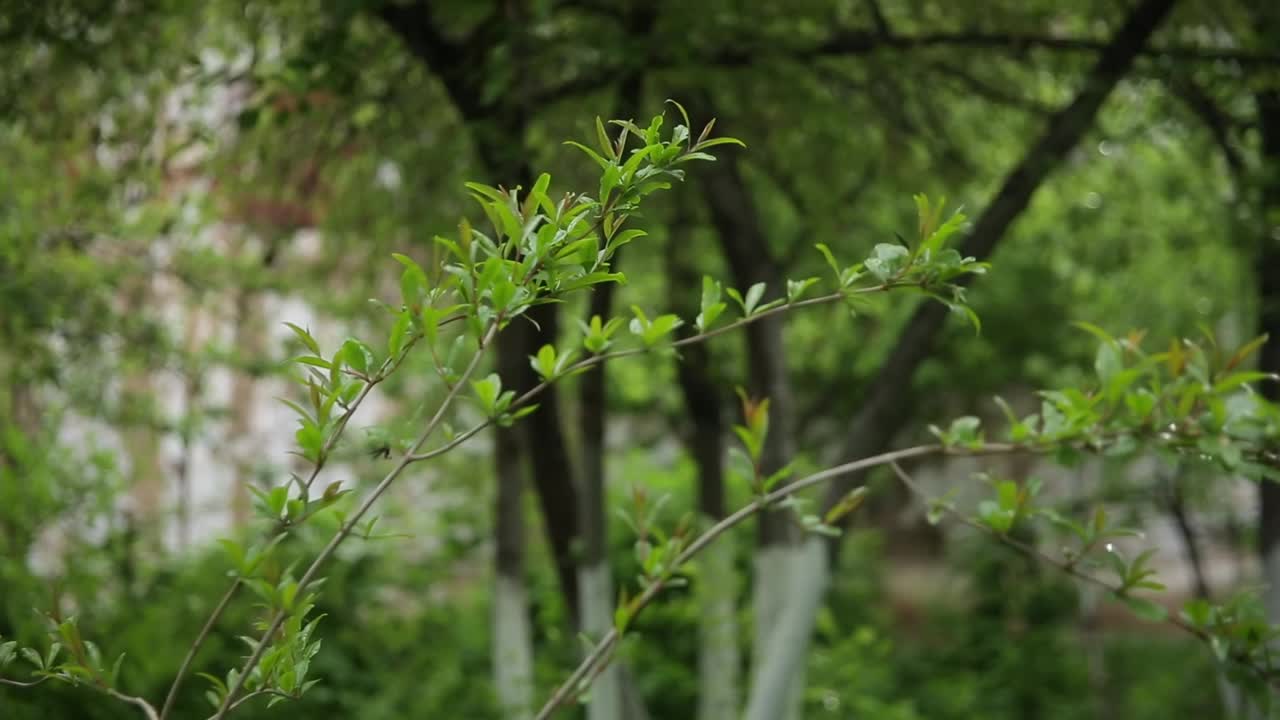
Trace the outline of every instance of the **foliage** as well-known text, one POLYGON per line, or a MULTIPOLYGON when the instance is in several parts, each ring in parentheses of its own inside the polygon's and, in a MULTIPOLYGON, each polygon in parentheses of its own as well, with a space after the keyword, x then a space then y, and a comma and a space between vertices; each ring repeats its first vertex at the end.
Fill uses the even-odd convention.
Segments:
MULTIPOLYGON (((792 8, 597 3, 215 2, 5 8, 1 21, 0 164, 13 171, 0 199, 0 584, 0 666, 5 684, 42 683, 36 694, 3 688, 0 700, 111 717, 113 705, 85 701, 94 690, 161 718, 201 705, 252 716, 288 699, 300 713, 381 717, 413 712, 497 716, 485 676, 489 627, 477 574, 443 600, 388 601, 434 593, 454 577, 410 550, 375 556, 424 526, 389 501, 415 471, 456 496, 442 563, 480 565, 492 491, 475 480, 489 427, 522 429, 556 386, 581 389, 609 364, 606 408, 633 453, 610 455, 613 490, 612 566, 624 587, 610 634, 579 644, 549 573, 532 577, 539 686, 551 699, 541 716, 588 693, 594 674, 617 656, 638 669, 643 693, 661 716, 687 714, 699 691, 693 679, 697 553, 735 528, 781 508, 799 529, 834 539, 851 520, 894 515, 894 501, 875 483, 820 507, 809 489, 844 475, 887 465, 935 522, 947 517, 1097 588, 1136 614, 1204 641, 1208 650, 1189 671, 1218 671, 1263 697, 1275 674, 1268 651, 1274 631, 1253 598, 1224 595, 1175 607, 1162 601, 1151 548, 1103 507, 1058 506, 1046 482, 997 472, 975 478, 981 497, 929 496, 905 470, 915 458, 1021 454, 1076 464, 1087 454, 1122 462, 1155 455, 1190 469, 1195 506, 1237 477, 1274 481, 1278 411, 1258 396, 1270 377, 1254 370, 1252 248, 1220 239, 1257 232, 1250 158, 1267 126, 1248 114, 1275 61, 1248 4, 1182 4, 1061 168, 1042 188, 969 303, 967 285, 987 264, 950 247, 974 238, 966 216, 913 191, 927 187, 981 209, 1048 116, 1075 96, 1084 61, 1122 20, 1120 9, 1055 3, 798 3, 792 8), (234 443, 238 412, 202 395, 228 373, 242 393, 280 394, 297 425, 292 461, 237 470, 231 504, 256 518, 211 555, 154 560, 172 526, 144 509, 141 526, 118 507, 147 498, 160 443, 183 443, 179 484, 228 414, 234 443), (741 387, 725 493, 739 510, 712 523, 696 518, 692 471, 658 478, 647 457, 668 452, 679 404, 677 369, 704 342, 715 385, 741 387), (915 321, 918 300, 955 311, 930 360, 892 383, 903 419, 934 419, 937 442, 824 467, 915 321), (614 89, 627 112, 673 87, 753 141, 744 155, 688 120, 584 122, 579 93, 597 105, 614 89), (524 384, 492 350, 498 335, 550 306, 583 317, 512 360, 537 377, 524 384), (762 332, 786 319, 779 361, 795 390, 761 387, 756 356, 729 347, 731 331, 762 332), (725 231, 724 190, 763 240, 744 254, 769 272, 742 271, 744 243, 725 231), (466 184, 482 213, 445 233, 463 207, 445 188, 488 175, 508 185, 466 184), (715 155, 698 204, 693 192, 654 196, 715 155), (696 268, 684 287, 665 261, 687 242, 696 268), (70 538, 53 570, 32 571, 49 537, 70 538), (779 464, 766 450, 783 434, 805 446, 779 464), (1096 326, 1070 330, 1081 317, 1140 331, 1118 338, 1096 326), (593 137, 569 160, 550 138, 593 137), (267 317, 292 321, 277 334, 258 328, 267 317), (1194 342, 1181 339, 1199 321, 1213 327, 1194 342), (406 616, 403 632, 370 617, 406 616), (550 175, 581 191, 553 195, 550 175), (199 337, 194 308, 216 328, 199 337)), ((942 607, 930 632, 945 652, 895 632, 874 578, 839 575, 810 656, 808 710, 907 718, 1085 712, 1070 699, 1090 693, 1072 623, 1078 614, 1070 585, 987 547, 972 574, 979 595, 961 617, 942 607)), ((1157 697, 1176 697, 1146 657, 1154 643, 1116 649, 1118 673, 1157 697)), ((1136 692, 1115 703, 1136 718, 1162 709, 1136 692)), ((878 572, 860 549, 850 572, 878 572)))

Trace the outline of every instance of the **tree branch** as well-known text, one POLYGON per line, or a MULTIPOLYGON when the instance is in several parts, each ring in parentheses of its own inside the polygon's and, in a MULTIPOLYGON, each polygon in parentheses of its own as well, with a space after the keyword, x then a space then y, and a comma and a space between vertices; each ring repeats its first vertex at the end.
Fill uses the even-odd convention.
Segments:
MULTIPOLYGON (((475 371, 497 332, 502 320, 501 315, 490 324, 481 339, 476 352, 456 383, 444 399, 415 442, 343 524, 309 566, 297 584, 296 597, 303 597, 307 588, 315 580, 320 568, 353 531, 361 519, 378 499, 414 460, 415 455, 444 420, 446 412, 475 371)), ((270 645, 270 640, 284 623, 287 614, 282 611, 276 613, 251 655, 244 665, 212 720, 223 720, 249 678, 251 672, 261 659, 270 645)))
MULTIPOLYGON (((1096 586, 1116 596, 1124 595, 1124 588, 1080 570, 1078 561, 1061 560, 1031 545, 1018 540, 1006 533, 998 533, 991 528, 964 515, 945 505, 934 505, 933 500, 923 488, 901 468, 897 461, 888 463, 904 486, 929 507, 939 507, 947 514, 967 526, 983 533, 1030 558, 1041 561, 1077 579, 1096 586)), ((1212 637, 1206 631, 1184 620, 1175 613, 1167 613, 1163 622, 1195 637, 1204 643, 1211 643, 1212 637)), ((1273 687, 1280 687, 1280 678, 1272 678, 1264 669, 1249 661, 1233 657, 1234 661, 1258 675, 1260 679, 1273 687)))
MULTIPOLYGON (((829 57, 861 56, 881 51, 902 52, 935 49, 971 49, 1018 55, 1034 50, 1071 54, 1104 53, 1113 46, 1110 41, 1087 38, 1067 38, 1036 34, 967 32, 945 33, 925 33, 913 35, 883 34, 879 31, 853 30, 835 34, 822 43, 807 47, 778 49, 774 47, 722 48, 686 61, 689 66, 729 68, 748 66, 764 59, 779 58, 800 61, 829 57)), ((1255 52, 1195 45, 1163 45, 1138 49, 1136 55, 1146 58, 1205 64, 1225 62, 1256 70, 1280 68, 1280 52, 1255 52)), ((531 101, 534 107, 598 90, 613 82, 619 69, 611 67, 576 77, 532 94, 531 101)), ((678 61, 668 58, 647 58, 649 69, 675 69, 678 61)))
MULTIPOLYGON (((1144 0, 1132 13, 1099 58, 1075 98, 1050 118, 1044 131, 1007 176, 999 190, 975 222, 972 231, 959 249, 962 255, 986 260, 1027 206, 1036 191, 1091 127, 1101 106, 1132 65, 1146 41, 1173 7, 1175 0, 1144 0)), ((869 384, 870 389, 851 425, 844 455, 858 457, 871 455, 885 448, 908 419, 911 405, 902 398, 902 388, 908 387, 916 369, 929 355, 948 313, 945 307, 930 302, 917 308, 885 362, 869 384)), ((840 501, 861 478, 851 477, 829 486, 824 505, 828 509, 840 501)))

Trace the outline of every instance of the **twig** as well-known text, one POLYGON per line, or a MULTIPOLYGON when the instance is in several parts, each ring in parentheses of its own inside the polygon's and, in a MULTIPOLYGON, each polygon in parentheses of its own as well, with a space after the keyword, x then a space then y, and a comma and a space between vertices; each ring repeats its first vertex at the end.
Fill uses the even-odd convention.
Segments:
MULTIPOLYGON (((1077 563, 1059 559, 1033 546, 1001 533, 944 505, 940 509, 965 525, 990 536, 1005 545, 1027 556, 1044 562, 1075 578, 1096 586, 1116 596, 1122 596, 1125 589, 1080 570, 1077 563)), ((1206 631, 1184 620, 1174 613, 1165 613, 1164 622, 1189 634, 1206 643, 1211 642, 1212 638, 1206 631)), ((932 500, 926 491, 895 462, 890 462, 893 471, 909 490, 928 505, 932 500)), ((1233 657, 1232 660, 1253 672, 1262 680, 1273 687, 1280 687, 1280 678, 1270 677, 1267 671, 1247 658, 1233 657)))
MULTIPOLYGON (((303 484, 303 489, 309 491, 325 464, 325 459, 343 434, 351 417, 355 414, 374 387, 398 368, 417 339, 416 337, 409 341, 396 359, 388 358, 375 376, 369 379, 352 401, 327 440, 308 478, 303 484)), ((242 585, 242 580, 238 578, 233 581, 191 645, 169 689, 158 720, 166 720, 172 710, 178 694, 198 652, 242 585)), ((458 315, 445 321, 450 322, 462 316, 458 315)))
POLYGON ((20 681, 4 678, 0 678, 0 685, 4 685, 23 688, 28 688, 37 686, 49 680, 51 678, 47 676, 33 681, 20 681))
MULTIPOLYGON (((338 547, 351 533, 359 521, 379 498, 413 461, 415 455, 443 421, 445 414, 460 391, 474 373, 503 320, 501 315, 492 322, 479 343, 478 349, 457 383, 444 399, 416 441, 359 506, 312 562, 298 583, 297 594, 300 598, 314 579, 321 566, 331 557, 338 547)), ((269 647, 271 637, 280 629, 287 615, 280 610, 275 615, 223 700, 222 704, 211 720, 222 720, 226 716, 240 691, 249 678, 251 672, 269 647)))
MULTIPOLYGON (((570 365, 557 378, 543 381, 513 400, 509 409, 521 407, 543 392, 561 377, 616 359, 639 355, 656 350, 689 346, 735 330, 768 317, 798 308, 831 303, 851 296, 885 291, 899 287, 916 287, 916 283, 889 282, 866 288, 831 293, 823 296, 783 304, 738 320, 728 325, 674 341, 670 344, 655 348, 634 348, 593 355, 570 365)), ((423 461, 447 452, 493 423, 493 419, 487 419, 456 437, 441 447, 411 457, 410 462, 423 461)))
POLYGON ((137 706, 142 710, 149 720, 159 720, 159 715, 153 706, 147 701, 140 697, 127 695, 109 687, 102 688, 102 690, 108 695, 123 702, 137 706))
POLYGON ((241 580, 237 577, 228 588, 201 629, 195 640, 189 648, 183 660, 171 685, 160 712, 159 720, 167 718, 175 702, 183 680, 189 671, 199 650, 207 639, 242 584, 241 580))
MULTIPOLYGON (((947 449, 940 445, 924 445, 888 452, 836 466, 807 476, 761 496, 718 522, 691 542, 673 561, 672 567, 677 568, 685 564, 725 532, 763 510, 797 492, 847 474, 906 459, 938 454, 979 455, 1038 451, 1035 446, 991 443, 975 450, 947 449)), ((546 702, 535 717, 535 720, 547 720, 556 709, 565 703, 578 684, 593 673, 596 666, 607 657, 621 637, 615 626, 608 631, 546 702)), ((667 583, 664 577, 649 584, 634 601, 633 613, 637 613, 651 602, 667 583)))

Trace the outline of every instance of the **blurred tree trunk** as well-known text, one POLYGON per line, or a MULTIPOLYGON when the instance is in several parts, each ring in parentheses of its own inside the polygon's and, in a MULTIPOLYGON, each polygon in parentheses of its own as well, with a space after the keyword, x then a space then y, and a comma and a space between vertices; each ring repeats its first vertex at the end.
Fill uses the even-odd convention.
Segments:
MULTIPOLYGON (((495 686, 506 718, 525 718, 532 714, 533 651, 522 545, 525 541, 522 510, 525 464, 529 463, 564 600, 573 624, 578 622, 580 593, 572 548, 578 531, 578 502, 575 479, 562 424, 558 390, 554 385, 541 394, 537 411, 513 427, 495 429, 495 464, 497 491, 495 527, 498 554, 496 570, 493 669, 495 686)), ((428 1, 401 5, 388 5, 380 9, 381 18, 441 81, 468 128, 488 182, 509 187, 532 183, 524 140, 527 121, 518 71, 509 90, 491 104, 483 103, 485 74, 478 71, 496 45, 503 45, 518 59, 526 30, 523 2, 508 2, 495 9, 496 14, 460 42, 446 36, 435 23, 428 1)), ((539 382, 527 359, 544 344, 555 344, 558 336, 558 306, 552 304, 535 307, 501 331, 495 344, 500 374, 505 386, 521 394, 539 382)))
MULTIPOLYGON (((1273 80, 1270 85, 1257 91, 1255 97, 1258 125, 1261 136, 1260 195, 1261 224, 1256 241, 1259 309, 1259 332, 1270 336, 1259 352, 1259 370, 1280 373, 1280 86, 1273 80)), ((1280 484, 1265 480, 1260 483, 1259 549, 1266 588, 1264 597, 1268 618, 1271 623, 1280 623, 1280 484)), ((1255 8, 1255 24, 1262 38, 1280 43, 1280 7, 1270 4, 1255 8)), ((1259 387, 1262 395, 1273 402, 1280 401, 1280 388, 1275 382, 1263 382, 1259 387)))
MULTIPOLYGON (((495 507, 495 541, 496 547, 492 645, 491 658, 496 694, 505 719, 518 720, 531 717, 534 700, 532 630, 528 610, 528 593, 525 581, 525 554, 526 534, 524 520, 523 496, 526 469, 521 435, 513 428, 499 428, 495 435, 496 502, 495 507)), ((527 332, 522 323, 507 327, 499 339, 498 370, 501 377, 508 379, 519 374, 524 358, 516 352, 502 352, 504 344, 520 348, 524 340, 520 335, 527 332)))
MULTIPOLYGON (((960 250, 962 255, 988 258, 1040 186, 1093 125, 1102 104, 1131 67, 1136 56, 1175 4, 1175 0, 1144 0, 1133 9, 1083 81, 1083 86, 1072 102, 1051 116, 1043 133, 1005 179, 1004 183, 981 215, 960 250)), ((910 405, 904 396, 917 367, 928 356, 948 311, 937 303, 925 303, 918 308, 870 386, 863 405, 851 423, 852 432, 844 454, 850 459, 866 457, 884 451, 910 417, 910 405)), ((795 666, 803 663, 818 604, 814 597, 825 590, 839 543, 808 540, 798 572, 792 575, 789 592, 794 599, 775 627, 775 642, 766 653, 764 665, 757 668, 746 716, 748 720, 771 720, 784 716, 787 699, 776 691, 784 685, 778 679, 795 671, 795 666)), ((823 509, 830 508, 865 479, 860 474, 837 481, 829 487, 823 509)))
MULTIPOLYGON (((704 196, 735 286, 744 294, 753 283, 766 283, 765 302, 784 295, 785 280, 763 234, 753 198, 747 188, 736 155, 726 152, 718 162, 700 172, 704 196)), ((766 477, 781 469, 795 457, 793 399, 786 363, 785 319, 779 314, 751 324, 744 330, 748 363, 748 393, 755 398, 769 398, 769 426, 761 459, 762 473, 766 477)), ((758 515, 758 539, 753 574, 754 666, 760 666, 769 652, 768 637, 777 624, 791 591, 790 575, 796 567, 797 535, 788 512, 776 510, 758 515)), ((790 702, 773 716, 775 720, 798 717, 802 697, 804 664, 791 666, 790 702)), ((690 108, 700 117, 716 117, 714 108, 708 99, 695 98, 690 108)))
MULTIPOLYGON (((524 3, 508 1, 494 8, 494 15, 463 39, 448 37, 435 22, 429 1, 420 0, 405 4, 388 4, 378 9, 379 16, 431 73, 439 78, 470 133, 480 161, 491 184, 528 186, 532 179, 524 141, 527 118, 522 85, 517 81, 491 101, 482 99, 489 94, 482 85, 487 75, 482 71, 491 53, 504 44, 516 58, 528 25, 521 20, 524 3)), ((533 479, 565 603, 575 624, 578 618, 578 592, 573 546, 578 530, 576 484, 562 425, 558 389, 553 385, 538 397, 539 409, 513 429, 499 429, 497 434, 514 433, 527 437, 527 444, 507 439, 504 447, 520 449, 521 461, 532 460, 533 479)), ((535 331, 516 336, 508 330, 498 336, 497 354, 525 359, 546 343, 555 343, 558 327, 558 307, 554 304, 535 307, 516 323, 534 322, 535 331)), ((526 361, 519 368, 511 367, 512 376, 503 376, 504 385, 520 393, 538 381, 526 361)), ((499 481, 499 487, 514 488, 516 483, 499 481)), ((498 467, 500 473, 515 465, 498 467)))
MULTIPOLYGON (((581 475, 579 517, 582 552, 579 574, 581 630, 592 638, 599 638, 613 628, 616 590, 609 563, 608 544, 607 469, 605 441, 606 437, 608 363, 603 363, 581 377, 579 387, 579 416, 581 475)), ((642 720, 648 716, 641 696, 626 665, 616 660, 603 670, 593 683, 587 714, 589 720, 642 720)), ((624 76, 618 85, 616 117, 630 119, 637 114, 643 98, 643 78, 637 71, 624 76)), ((625 20, 628 35, 637 38, 648 37, 656 17, 656 8, 648 3, 628 3, 625 20)), ((607 283, 592 289, 586 320, 597 315, 607 321, 613 314, 617 284, 607 283)), ((614 271, 620 270, 622 254, 618 252, 610 263, 614 271)))
MULTIPOLYGON (((737 613, 738 579, 734 565, 735 549, 731 533, 706 548, 699 561, 700 571, 696 589, 699 608, 698 699, 698 720, 733 720, 739 716, 741 702, 741 651, 738 641, 737 613)), ((684 348, 674 363, 690 426, 684 442, 697 467, 697 509, 704 527, 723 518, 727 512, 724 482, 724 402, 718 381, 713 372, 708 344, 700 343, 684 348)), ((701 279, 692 257, 694 249, 688 228, 692 227, 692 218, 682 211, 675 220, 667 246, 667 275, 671 290, 672 312, 683 318, 692 318, 699 312, 698 299, 692 289, 700 287, 701 279)), ((681 328, 685 337, 693 333, 692 327, 681 328)))

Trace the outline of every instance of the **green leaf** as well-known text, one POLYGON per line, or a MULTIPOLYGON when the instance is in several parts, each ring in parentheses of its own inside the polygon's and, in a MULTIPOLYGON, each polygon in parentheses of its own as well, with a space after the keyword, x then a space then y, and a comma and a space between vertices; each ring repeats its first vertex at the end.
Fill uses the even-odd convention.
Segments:
POLYGON ((905 248, 897 244, 879 243, 873 249, 872 254, 864 263, 865 269, 882 282, 884 282, 897 275, 906 267, 910 257, 910 252, 905 248))
POLYGON ((703 280, 700 312, 695 320, 695 325, 700 332, 704 332, 711 327, 723 312, 727 305, 720 301, 721 295, 721 284, 708 276, 704 276, 703 280))
MULTIPOLYGON (((614 148, 605 129, 604 124, 601 118, 598 115, 595 122, 597 134, 597 139, 604 154, 610 158, 616 160, 614 148)), ((600 199, 603 201, 603 197, 600 199)))
POLYGON ((698 148, 701 150, 721 145, 734 145, 739 147, 746 148, 746 144, 742 141, 736 138, 728 137, 719 137, 706 140, 698 144, 698 148))
POLYGON ((555 347, 549 344, 542 346, 535 357, 531 358, 531 364, 534 370, 545 380, 551 380, 557 375, 557 361, 555 347))
POLYGON ((1112 344, 1117 341, 1111 335, 1101 328, 1093 324, 1083 321, 1077 321, 1072 324, 1078 328, 1088 332, 1093 335, 1103 344, 1112 344))
MULTIPOLYGON (((928 252, 931 259, 936 259, 939 251, 950 237, 958 231, 968 218, 958 208, 944 224, 931 232, 921 243, 920 249, 922 253, 928 252)), ((939 202, 938 211, 941 211, 943 201, 939 202)))
POLYGON ((1219 394, 1229 391, 1244 385, 1267 381, 1277 381, 1280 377, 1274 373, 1255 371, 1244 371, 1231 374, 1218 380, 1213 387, 1213 393, 1219 394))
POLYGON ((745 297, 744 304, 745 315, 751 315, 762 298, 766 289, 766 284, 762 282, 754 284, 749 288, 745 297))
POLYGON ((787 302, 792 303, 800 299, 807 289, 818 282, 818 278, 812 277, 797 281, 788 279, 787 282, 787 302))
POLYGON ((373 354, 368 346, 358 340, 352 338, 345 341, 342 347, 342 359, 350 367, 360 373, 367 373, 374 362, 373 354))
POLYGON ((481 407, 489 417, 495 416, 498 410, 497 405, 502 386, 501 378, 498 374, 492 373, 485 378, 472 382, 472 389, 481 407))
POLYGON ((1122 351, 1118 343, 1114 341, 1100 343, 1095 358, 1095 370, 1101 382, 1105 385, 1123 369, 1123 358, 1122 351))
POLYGON ((824 257, 827 263, 832 270, 837 280, 843 287, 842 276, 842 272, 831 251, 827 245, 822 243, 817 243, 815 246, 824 257))
POLYGON ((35 649, 27 647, 23 647, 19 651, 25 659, 40 669, 44 669, 45 667, 44 661, 40 654, 35 649))
POLYGON ((406 337, 412 324, 412 315, 408 312, 403 312, 398 315, 395 323, 393 326, 388 338, 388 351, 389 357, 393 358, 397 357, 404 346, 406 337))
POLYGON ((321 354, 318 344, 312 335, 306 330, 293 323, 285 322, 284 324, 291 329, 294 333, 308 350, 317 355, 321 354))
POLYGON ((1139 618, 1152 622, 1164 622, 1168 617, 1168 608, 1151 600, 1126 594, 1120 594, 1115 597, 1124 604, 1139 618))
POLYGON ((610 162, 591 149, 584 145, 575 141, 566 141, 565 144, 576 148, 582 151, 586 154, 604 170, 610 167, 610 162))

